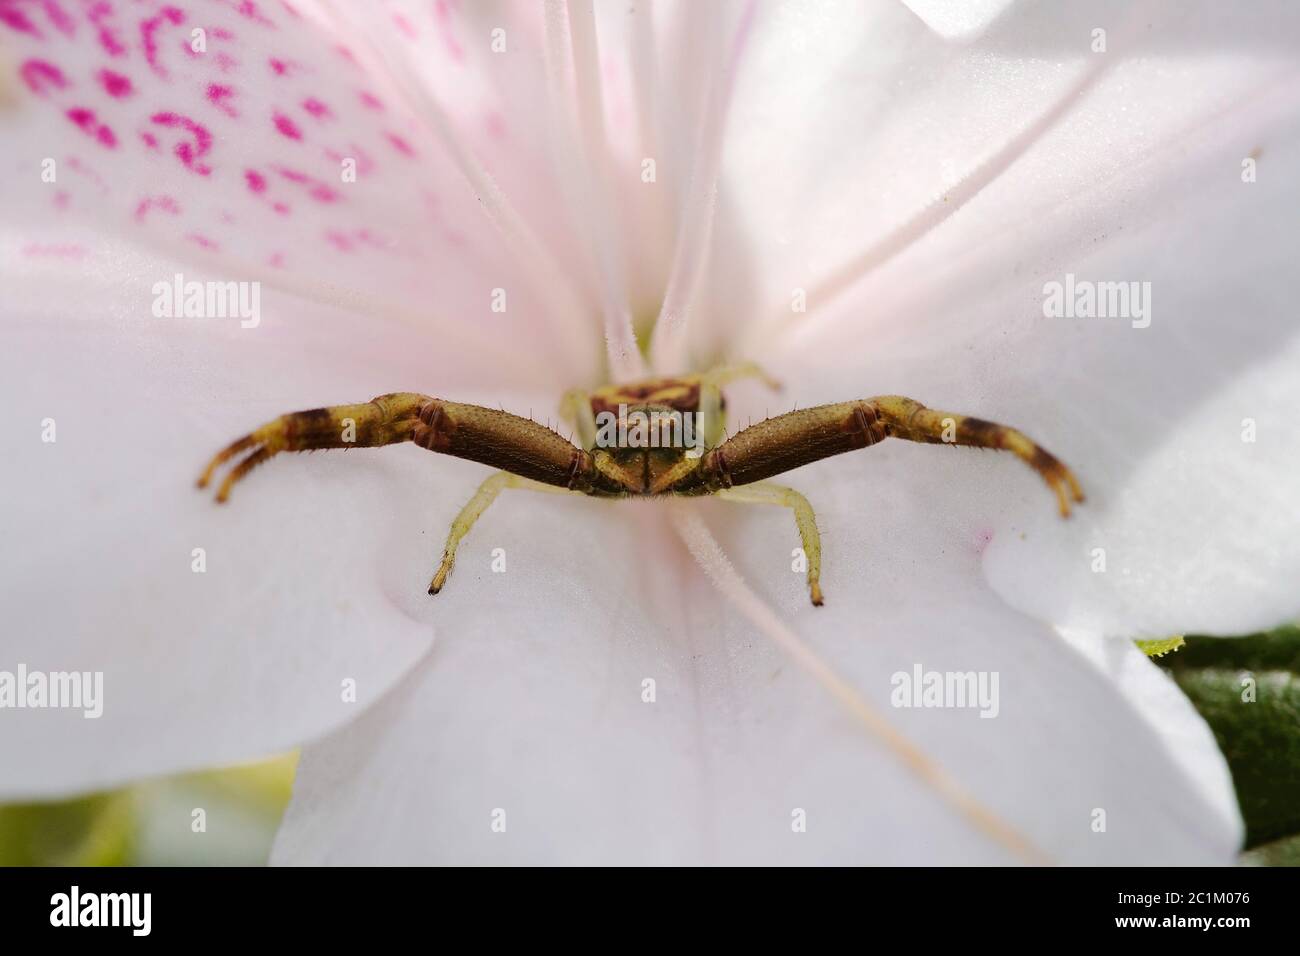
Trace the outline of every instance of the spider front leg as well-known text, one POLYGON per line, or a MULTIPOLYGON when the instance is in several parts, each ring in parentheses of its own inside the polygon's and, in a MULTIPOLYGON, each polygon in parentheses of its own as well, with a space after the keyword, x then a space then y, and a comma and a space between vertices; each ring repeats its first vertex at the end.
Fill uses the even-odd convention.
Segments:
POLYGON ((248 452, 229 473, 219 487, 216 496, 217 502, 226 502, 233 486, 254 468, 282 451, 295 451, 380 446, 410 440, 418 422, 420 409, 433 399, 417 393, 392 393, 379 396, 365 404, 332 406, 285 414, 233 442, 213 457, 197 481, 198 488, 205 488, 220 465, 242 453, 248 452))
POLYGON ((881 396, 860 404, 871 406, 882 425, 885 435, 918 442, 961 445, 1010 451, 1036 471, 1056 495, 1061 516, 1068 518, 1071 512, 1071 500, 1082 504, 1084 496, 1075 476, 1061 461, 1020 431, 991 421, 930 409, 914 400, 900 396, 881 396))
POLYGON ((197 482, 204 488, 219 465, 243 452, 248 452, 221 484, 216 499, 225 501, 232 486, 254 467, 281 451, 379 446, 409 441, 428 450, 490 465, 538 483, 591 494, 618 492, 596 471, 592 456, 542 424, 509 413, 471 404, 453 402, 414 393, 397 393, 381 396, 366 404, 335 406, 284 415, 230 444, 213 458, 197 482))
POLYGON ((701 458, 699 468, 673 489, 676 493, 692 494, 707 493, 756 482, 818 460, 876 444, 890 436, 918 442, 973 446, 1010 451, 1034 469, 1055 493, 1062 517, 1069 517, 1071 503, 1085 500, 1076 478, 1062 462, 1019 430, 985 420, 931 409, 914 400, 900 396, 883 396, 875 398, 827 405, 792 412, 748 427, 701 458))
POLYGON ((507 412, 410 393, 383 395, 364 405, 335 406, 284 415, 232 443, 215 456, 197 481, 204 488, 220 464, 246 452, 218 489, 217 501, 227 500, 231 487, 257 465, 282 451, 376 446, 410 441, 424 449, 504 469, 486 480, 454 521, 440 567, 428 590, 433 595, 440 590, 453 566, 457 545, 503 487, 524 487, 555 492, 575 492, 597 496, 622 496, 627 489, 600 471, 592 454, 575 446, 550 428, 507 412))
POLYGON ((790 508, 794 514, 807 564, 807 583, 812 604, 819 607, 824 603, 820 585, 821 553, 820 536, 816 523, 815 514, 808 500, 800 493, 788 487, 765 482, 718 491, 717 497, 737 502, 780 505, 790 508))

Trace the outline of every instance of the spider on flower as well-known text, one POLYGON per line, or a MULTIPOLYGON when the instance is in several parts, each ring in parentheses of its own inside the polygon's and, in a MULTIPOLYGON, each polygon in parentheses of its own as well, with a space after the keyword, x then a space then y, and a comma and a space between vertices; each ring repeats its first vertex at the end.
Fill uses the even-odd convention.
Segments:
POLYGON ((504 487, 610 498, 713 495, 737 502, 784 505, 793 511, 807 559, 807 582, 812 603, 821 606, 820 539, 812 506, 800 492, 765 479, 821 459, 866 447, 892 437, 918 442, 962 445, 1011 451, 1039 473, 1056 495, 1062 517, 1070 516, 1070 503, 1084 500, 1079 484, 1065 464, 1018 430, 978 418, 937 411, 903 396, 881 396, 796 410, 752 425, 725 439, 723 387, 738 378, 759 377, 774 389, 780 386, 752 363, 718 367, 701 374, 567 392, 560 413, 576 426, 580 446, 540 423, 504 411, 412 393, 383 394, 364 404, 333 406, 286 414, 233 442, 212 459, 197 482, 203 489, 221 464, 246 451, 218 488, 216 500, 225 503, 233 486, 257 466, 281 451, 380 446, 411 441, 426 449, 496 467, 453 521, 441 563, 427 591, 438 594, 451 572, 459 543, 504 487), (684 437, 683 415, 699 420, 705 453, 684 437), (632 417, 669 426, 653 436, 628 424, 632 417), (617 415, 618 428, 597 428, 597 419, 617 415))

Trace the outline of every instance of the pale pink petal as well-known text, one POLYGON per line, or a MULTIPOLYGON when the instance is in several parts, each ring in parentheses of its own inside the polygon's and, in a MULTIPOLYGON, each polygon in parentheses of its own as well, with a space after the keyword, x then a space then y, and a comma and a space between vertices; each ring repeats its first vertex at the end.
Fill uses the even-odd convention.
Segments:
MULTIPOLYGON (((441 636, 427 662, 402 688, 345 730, 305 749, 293 799, 272 858, 283 863, 958 863, 1018 861, 911 771, 748 621, 731 610, 685 554, 664 543, 667 517, 659 507, 526 498, 522 494, 493 506, 466 557, 478 573, 452 582, 444 593, 461 623, 441 636), (507 572, 490 573, 490 548, 507 548, 507 572), (795 833, 796 810, 806 811, 807 831, 795 833), (493 832, 496 811, 504 811, 505 832, 493 832), (653 679, 654 703, 642 698, 653 679)), ((927 505, 902 499, 863 521, 859 489, 846 481, 819 499, 827 544, 827 605, 814 610, 789 560, 797 539, 788 514, 694 501, 732 529, 723 540, 755 586, 868 703, 982 804, 1021 833, 1046 858, 1065 863, 1228 863, 1240 837, 1240 820, 1205 793, 1115 684, 1049 630, 1012 610, 979 579, 977 546, 928 521, 927 505), (998 716, 984 720, 975 709, 891 708, 892 676, 919 665, 928 670, 999 672, 998 716), (1105 833, 1091 828, 1098 809, 1105 811, 1105 833)))
MULTIPOLYGON (((1051 17, 1016 8, 974 43, 954 48, 889 19, 863 26, 861 42, 886 42, 886 76, 871 66, 864 88, 895 91, 845 108, 874 110, 877 145, 862 168, 838 167, 825 175, 826 201, 789 216, 784 258, 769 248, 751 302, 747 353, 767 360, 792 387, 779 403, 766 399, 745 414, 877 394, 906 394, 935 407, 1020 426, 1073 467, 1090 499, 1067 524, 1057 518, 1050 495, 1030 472, 1002 456, 889 444, 863 456, 908 462, 902 491, 945 512, 963 512, 990 537, 983 567, 1000 594, 1041 619, 1102 634, 1162 636, 1189 631, 1236 634, 1273 626, 1300 613, 1293 583, 1300 571, 1300 516, 1290 496, 1300 450, 1290 412, 1300 398, 1300 331, 1289 272, 1297 250, 1295 166, 1300 156, 1300 87, 1283 39, 1300 33, 1293 7, 1265 5, 1259 13, 1273 26, 1240 25, 1206 7, 1198 20, 1175 14, 1133 37, 1114 26, 1107 54, 1092 54, 1085 40, 1050 33, 1051 17), (1045 283, 1066 281, 1067 273, 1092 282, 1150 282, 1152 319, 1045 317, 1045 283), (795 287, 809 293, 806 313, 790 308, 795 287), (907 38, 896 61, 889 60, 890 38, 907 38), (935 67, 923 78, 910 72, 929 57, 935 67)), ((780 209, 783 161, 777 154, 764 181, 780 209)), ((773 216, 771 205, 756 204, 756 217, 773 216)), ((756 228, 757 242, 770 242, 773 232, 756 228)), ((800 135, 799 150, 818 148, 800 135)))
MULTIPOLYGON (((249 759, 298 744, 358 716, 423 655, 445 621, 425 592, 450 519, 486 469, 407 447, 280 458, 250 474, 224 507, 193 485, 206 460, 229 441, 283 412, 412 388, 510 403, 503 391, 470 392, 475 366, 430 330, 373 318, 365 321, 267 292, 260 326, 241 329, 238 319, 153 317, 146 283, 180 266, 131 253, 83 254, 50 246, 5 287, 5 342, 0 365, 6 483, 0 518, 7 543, 0 564, 6 584, 6 625, 0 645, 0 670, 103 672, 102 716, 88 720, 76 709, 7 709, 0 727, 1 788, 7 798, 46 797, 113 786, 144 776, 249 759)), ((550 396, 511 403, 521 413, 550 411, 550 396)))
POLYGON ((1014 0, 902 0, 927 26, 949 39, 968 39, 985 29, 996 17, 1013 4, 1014 0))
POLYGON ((387 69, 313 3, 51 3, 17 4, 0 24, 15 102, 5 115, 4 203, 12 221, 95 223, 100 230, 242 278, 284 277, 287 288, 307 277, 337 287, 339 303, 363 297, 378 305, 405 309, 440 329, 458 323, 491 328, 498 343, 527 343, 565 379, 587 375, 599 357, 596 326, 579 334, 580 309, 555 310, 480 202, 452 153, 460 132, 441 138, 387 69), (492 309, 498 288, 509 295, 506 311, 492 309), (54 162, 55 181, 43 180, 46 160, 54 162))

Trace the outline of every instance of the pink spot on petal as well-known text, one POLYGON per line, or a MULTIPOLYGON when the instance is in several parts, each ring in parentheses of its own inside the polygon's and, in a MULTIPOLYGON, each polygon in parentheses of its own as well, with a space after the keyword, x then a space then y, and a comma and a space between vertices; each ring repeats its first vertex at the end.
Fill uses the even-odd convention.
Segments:
POLYGON ((116 137, 110 128, 98 120, 95 111, 85 108, 72 108, 65 113, 72 122, 107 148, 115 148, 117 142, 116 137))
POLYGON ((314 97, 310 97, 302 103, 303 107, 309 114, 318 119, 329 119, 333 117, 333 113, 327 105, 314 97))
POLYGON ((381 100, 368 91, 363 90, 358 94, 363 105, 372 110, 381 111, 385 108, 381 100))
POLYGON ((87 16, 98 31, 98 40, 101 47, 109 56, 115 57, 124 55, 128 50, 118 37, 114 28, 101 22, 106 18, 113 15, 112 5, 106 0, 100 0, 91 5, 87 11, 87 16))
POLYGON ((68 83, 62 71, 52 64, 45 61, 32 59, 25 62, 20 69, 20 76, 31 91, 44 97, 52 89, 63 89, 67 87, 68 83))
POLYGON ((327 241, 340 251, 345 252, 351 252, 353 247, 350 239, 344 234, 336 230, 332 230, 325 233, 325 237, 327 241))
POLYGON ((464 52, 455 35, 454 25, 452 21, 450 4, 445 0, 436 0, 434 7, 440 34, 450 56, 454 61, 459 62, 464 61, 464 52))
POLYGON ((250 169, 245 171, 245 179, 248 187, 252 192, 260 194, 266 191, 267 187, 267 182, 265 177, 260 173, 255 170, 250 169))
POLYGON ((302 136, 301 131, 293 121, 289 117, 282 113, 276 112, 273 117, 276 129, 284 136, 293 140, 302 141, 302 136))
POLYGON ((121 99, 129 97, 134 91, 133 86, 129 78, 123 75, 107 69, 103 69, 97 75, 100 82, 106 92, 115 99, 121 99))
POLYGON ((181 211, 179 205, 174 198, 165 195, 157 197, 147 197, 141 200, 135 211, 134 217, 137 222, 142 222, 151 210, 159 209, 173 215, 178 215, 181 211))
POLYGON ((982 555, 993 539, 995 533, 993 529, 986 528, 980 531, 976 536, 975 547, 976 553, 982 555))
POLYGON ((411 39, 415 39, 419 36, 416 29, 406 17, 399 13, 395 13, 392 18, 394 23, 404 35, 411 39))
POLYGON ((68 37, 74 37, 76 25, 74 20, 62 8, 57 0, 41 0, 41 5, 49 21, 62 33, 68 37))
POLYGON ((279 167, 275 170, 285 179, 307 189, 309 197, 319 202, 330 203, 340 200, 339 193, 323 181, 296 170, 279 167))
POLYGON ((78 174, 94 183, 101 193, 107 193, 108 187, 102 176, 97 171, 80 160, 75 156, 69 156, 67 160, 68 167, 78 174))
POLYGON ((283 60, 276 58, 271 58, 268 62, 273 72, 278 75, 282 76, 287 74, 290 68, 290 64, 283 60))
POLYGON ((175 7, 167 6, 162 8, 158 15, 147 19, 141 22, 140 31, 146 59, 151 69, 160 76, 167 77, 167 71, 158 60, 158 41, 156 37, 157 31, 166 24, 179 25, 184 19, 184 12, 175 7))
POLYGON ((409 157, 415 157, 415 150, 400 136, 391 132, 386 132, 385 136, 397 151, 409 157))
POLYGON ((193 242, 202 248, 213 251, 220 250, 220 245, 210 238, 202 234, 196 233, 192 233, 185 236, 186 239, 193 242))
POLYGON ((211 82, 206 89, 206 96, 209 102, 230 117, 235 117, 239 114, 227 101, 235 94, 231 87, 211 82))
POLYGON ((208 153, 212 144, 212 135, 206 128, 188 117, 168 111, 153 114, 150 121, 166 128, 178 128, 187 133, 190 138, 179 140, 172 150, 188 169, 205 176, 211 173, 211 168, 198 160, 208 153))
POLYGON ((0 6, 0 23, 3 23, 15 32, 24 33, 39 39, 43 36, 39 30, 23 12, 15 7, 5 4, 0 6))
POLYGON ((226 0, 226 4, 234 6, 238 13, 243 17, 264 26, 275 27, 275 23, 262 14, 253 0, 226 0))

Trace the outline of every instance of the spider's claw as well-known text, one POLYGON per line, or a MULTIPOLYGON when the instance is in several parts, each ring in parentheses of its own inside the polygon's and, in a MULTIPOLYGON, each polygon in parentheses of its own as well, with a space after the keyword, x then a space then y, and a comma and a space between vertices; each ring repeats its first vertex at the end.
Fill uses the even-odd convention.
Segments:
POLYGON ((209 462, 197 480, 196 486, 201 489, 206 488, 219 466, 255 443, 254 434, 249 434, 230 444, 215 455, 209 462))
POLYGON ((232 487, 255 467, 273 456, 280 449, 268 438, 264 429, 244 436, 217 453, 209 463, 196 482, 198 488, 203 489, 207 487, 221 465, 245 451, 251 448, 251 452, 244 457, 234 466, 221 483, 214 499, 219 503, 224 503, 228 500, 232 487))
POLYGON ((256 466, 269 459, 275 453, 263 445, 258 448, 239 462, 228 474, 222 483, 215 497, 217 503, 225 503, 228 499, 230 492, 234 485, 256 466))
POLYGON ((1059 511, 1062 518, 1069 518, 1071 514, 1071 501, 1082 504, 1084 497, 1080 485, 1068 467, 1058 459, 1040 446, 1030 444, 1032 452, 1026 456, 1029 462, 1056 495, 1059 511))
POLYGON ((1082 503, 1085 499, 1078 482, 1070 471, 1058 461, 1055 468, 1051 472, 1044 475, 1057 497, 1061 517, 1067 519, 1072 515, 1071 500, 1076 503, 1082 503))
POLYGON ((451 562, 445 554, 443 561, 436 573, 429 586, 428 591, 428 595, 435 595, 439 593, 445 584, 451 569, 451 562))

